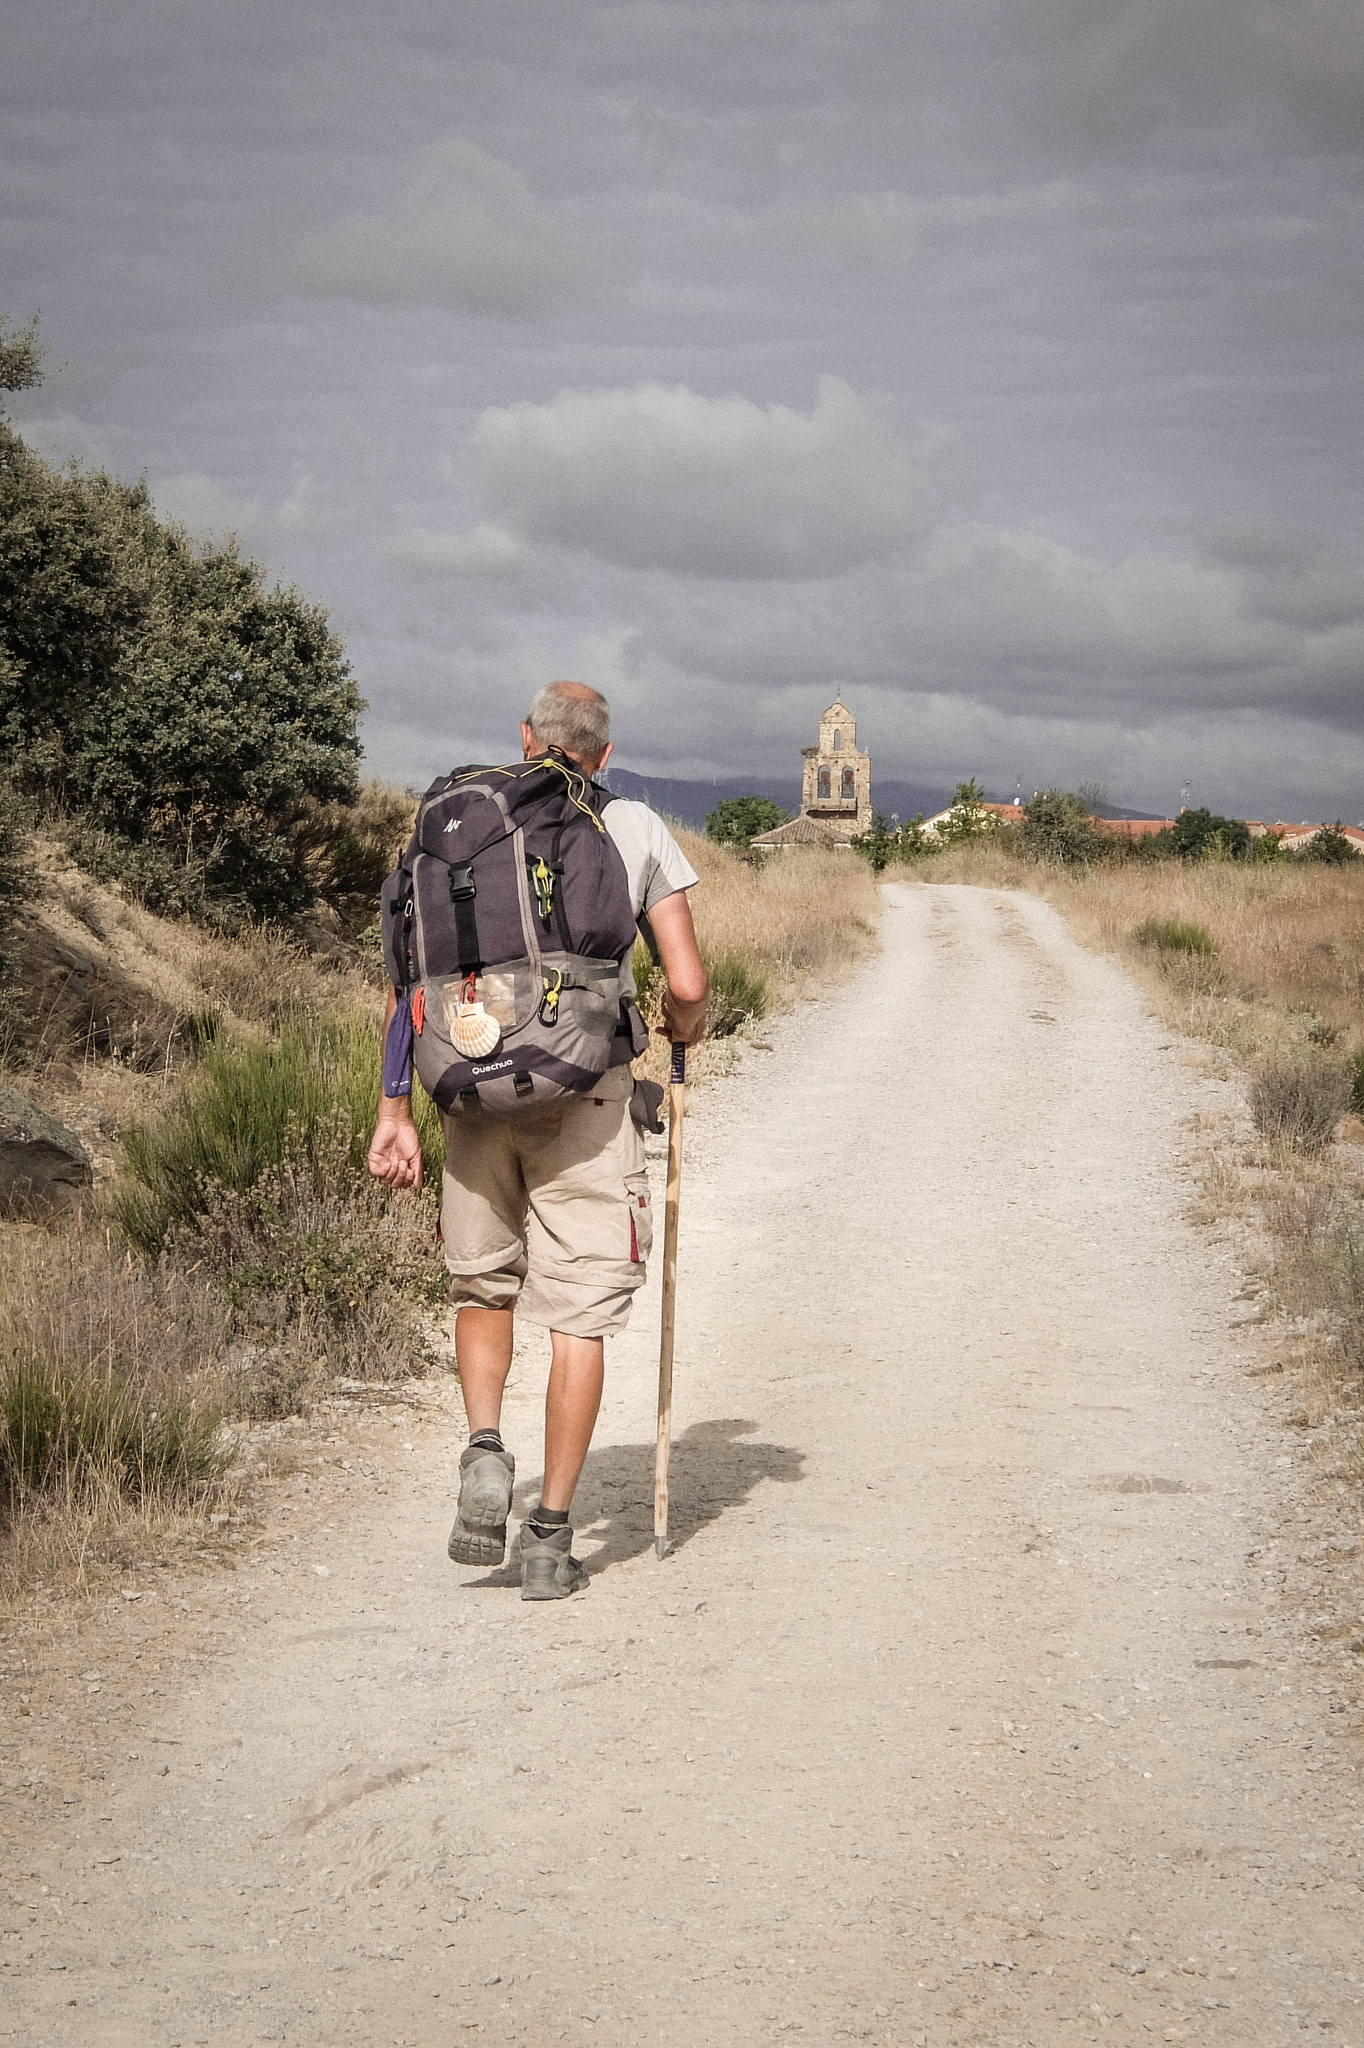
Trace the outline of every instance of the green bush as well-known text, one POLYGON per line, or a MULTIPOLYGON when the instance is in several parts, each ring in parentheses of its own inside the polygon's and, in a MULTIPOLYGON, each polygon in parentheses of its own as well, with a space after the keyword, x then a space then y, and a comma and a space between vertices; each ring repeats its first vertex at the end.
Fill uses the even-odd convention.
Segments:
MULTIPOLYGON (((191 871, 197 889, 265 916, 293 913, 310 901, 319 812, 356 803, 357 723, 363 704, 324 611, 290 587, 268 587, 262 566, 239 555, 234 542, 197 544, 180 527, 157 520, 144 481, 129 486, 104 473, 55 468, 33 453, 0 414, 0 741, 12 780, 51 808, 88 814, 108 836, 107 859, 132 846, 149 856, 143 890, 162 889, 156 857, 191 871)), ((41 381, 36 336, 28 329, 0 342, 0 385, 41 381)), ((338 836, 323 815, 324 838, 338 836)))
POLYGON ((1254 1124, 1263 1137, 1311 1154, 1322 1150, 1331 1140, 1336 1124, 1349 1108, 1358 1070, 1354 1063, 1317 1055, 1275 1054, 1262 1059, 1251 1071, 1250 1104, 1254 1124))
POLYGON ((1148 919, 1134 929, 1132 935, 1136 943, 1165 952, 1199 956, 1209 958, 1216 954, 1217 946, 1210 933, 1200 924, 1175 920, 1148 919))
POLYGON ((1083 796, 1050 788, 1035 793, 1023 807, 1024 820, 1016 835, 1016 849, 1023 857, 1048 865, 1081 866, 1103 858, 1113 847, 1097 828, 1083 796))
POLYGON ((1350 1107, 1353 1114, 1364 1117, 1364 1047, 1359 1047, 1351 1057, 1350 1069, 1351 1075, 1351 1086, 1350 1107))
POLYGON ((944 846, 962 844, 991 834, 1001 829, 998 815, 986 808, 985 791, 975 778, 956 784, 952 805, 947 815, 937 827, 938 836, 944 846))
POLYGON ((707 1016, 707 1033, 713 1037, 731 1036, 745 1023, 758 1020, 766 1013, 768 1002, 767 982, 761 971, 741 955, 730 953, 706 964, 710 980, 710 992, 707 1016))
POLYGON ((1353 864, 1360 856, 1338 820, 1335 825, 1323 825, 1294 857, 1302 862, 1344 866, 1353 864))
POLYGON ((892 829, 886 816, 878 810, 874 814, 871 828, 865 833, 855 835, 850 842, 851 848, 869 863, 874 874, 879 875, 899 856, 900 834, 892 829))
POLYGON ((924 813, 919 813, 900 828, 896 842, 894 860, 898 863, 910 864, 919 860, 931 858, 943 850, 937 835, 927 833, 924 829, 924 813))
POLYGON ((758 796, 745 796, 721 800, 705 819, 708 838, 718 843, 746 848, 754 837, 787 822, 788 813, 771 799, 758 796))
POLYGON ((1175 821, 1172 830, 1173 850, 1183 859, 1242 859, 1251 856, 1252 843, 1248 827, 1244 821, 1215 814, 1204 808, 1193 810, 1185 809, 1175 821))
MULTIPOLYGON (((129 1128, 122 1140, 128 1175, 115 1196, 116 1216, 130 1242, 148 1259, 159 1257, 174 1234, 194 1231, 221 1196, 249 1194, 267 1172, 303 1166, 319 1177, 339 1171, 352 1186, 367 1179, 365 1160, 380 1097, 379 1034, 366 1019, 328 1020, 314 1030, 286 1026, 276 1044, 210 1044, 188 1078, 174 1107, 154 1122, 129 1128), (334 1132, 339 1120, 343 1135, 342 1157, 336 1160, 334 1132)), ((422 1138, 426 1176, 438 1176, 442 1153, 438 1114, 427 1096, 414 1086, 413 1108, 422 1138)))

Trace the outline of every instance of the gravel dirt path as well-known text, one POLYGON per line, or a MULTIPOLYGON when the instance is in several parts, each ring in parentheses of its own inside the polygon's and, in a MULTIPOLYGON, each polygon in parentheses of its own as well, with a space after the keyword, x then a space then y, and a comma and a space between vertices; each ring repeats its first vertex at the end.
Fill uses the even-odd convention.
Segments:
MULTIPOLYGON (((851 984, 771 1028, 771 1047, 696 1100, 687 1125, 671 1557, 652 1557, 651 1484, 657 1281, 608 1360, 608 1396, 576 1516, 594 1582, 577 1600, 545 1607, 443 1558, 461 1430, 453 1382, 335 1425, 229 1574, 142 1574, 89 1624, 15 1647, 9 1662, 31 1711, 6 1727, 6 1895, 0 2035, 40 2044, 585 2042, 687 2048, 782 2041, 953 2044, 1183 2041, 1266 2048, 1311 2037, 1364 2048, 1358 1731, 1341 1671, 1304 1644, 1297 1559, 1330 1537, 1253 1365, 1264 1356, 1231 1254, 1187 1224, 1189 1117, 1215 1097, 1112 964, 1083 953, 1037 899, 941 886, 887 889, 883 952, 851 984)), ((506 1432, 521 1461, 518 1505, 534 1503, 545 1357, 537 1337, 521 1353, 506 1432)))

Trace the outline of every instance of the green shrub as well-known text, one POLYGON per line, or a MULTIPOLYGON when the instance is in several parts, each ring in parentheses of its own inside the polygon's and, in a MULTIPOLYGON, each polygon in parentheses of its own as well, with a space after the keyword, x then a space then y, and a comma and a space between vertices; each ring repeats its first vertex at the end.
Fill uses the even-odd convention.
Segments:
POLYGON ((707 1016, 707 1033, 714 1038, 732 1035, 745 1023, 758 1020, 767 1012, 768 992, 766 980, 760 969, 737 953, 729 953, 706 963, 710 981, 710 992, 707 1016))
POLYGON ((1269 1055, 1251 1070, 1250 1105, 1255 1126, 1263 1137, 1307 1153, 1319 1152, 1331 1141, 1336 1124, 1349 1107, 1358 1071, 1353 1062, 1302 1053, 1269 1055))
POLYGON ((1205 808, 1183 811, 1172 827, 1173 850, 1183 859, 1242 859, 1250 856, 1252 843, 1248 827, 1244 821, 1214 814, 1205 808))
POLYGON ((1024 821, 1017 834, 1016 848, 1025 857, 1048 865, 1083 866, 1105 856, 1113 846, 1098 830, 1083 796, 1050 788, 1035 793, 1023 807, 1024 821))
POLYGON ((1338 820, 1335 825, 1323 825, 1293 858, 1308 863, 1345 866, 1353 864, 1360 856, 1338 820))
POLYGON ((1164 952, 1194 955, 1209 958, 1216 954, 1217 946, 1210 933, 1200 924, 1175 920, 1148 919, 1134 929, 1132 936, 1136 943, 1164 952))
POLYGON ((190 1236, 175 1245, 210 1273, 231 1310, 239 1342, 225 1376, 222 1396, 230 1414, 264 1420, 301 1409, 330 1379, 389 1380, 423 1374, 428 1364, 425 1313, 448 1299, 448 1280, 434 1234, 439 1182, 428 1182, 419 1196, 391 1194, 369 1178, 354 1182, 348 1169, 349 1135, 341 1113, 314 1132, 310 1152, 287 1156, 281 1167, 267 1169, 244 1194, 213 1188, 190 1236))
POLYGON ((900 828, 895 846, 894 859, 897 863, 910 864, 919 860, 931 858, 943 850, 937 835, 927 833, 924 829, 924 815, 922 811, 900 828))
MULTIPOLYGON (((157 520, 144 480, 129 486, 106 473, 55 468, 30 449, 0 413, 0 741, 12 779, 50 808, 86 814, 110 836, 106 854, 135 864, 129 847, 147 851, 142 892, 165 888, 156 856, 187 869, 211 897, 248 905, 255 916, 295 913, 310 901, 318 832, 334 863, 369 876, 363 835, 327 813, 357 805, 358 717, 364 706, 325 612, 292 588, 268 585, 263 566, 239 555, 234 541, 197 543, 179 526, 157 520)), ((41 352, 33 327, 14 333, 0 327, 0 383, 16 388, 41 382, 41 352)))
POLYGON ((788 821, 788 813, 771 799, 758 796, 745 796, 721 800, 706 818, 706 835, 716 843, 746 848, 755 837, 788 821))
POLYGON ((975 778, 956 784, 952 805, 947 815, 937 827, 938 838, 945 847, 969 842, 1001 830, 999 815, 987 809, 984 789, 975 778))
POLYGON ((899 855, 900 834, 892 829, 887 817, 878 810, 874 814, 870 830, 854 836, 850 842, 852 850, 866 860, 878 877, 899 855))
MULTIPOLYGON (((248 1194, 267 1172, 303 1165, 317 1176, 340 1171, 351 1187, 367 1179, 365 1161, 380 1096, 379 1032, 365 1019, 328 1020, 314 1030, 286 1026, 276 1044, 207 1044, 202 1061, 188 1077, 174 1106, 154 1122, 129 1128, 123 1142, 128 1175, 115 1196, 116 1216, 129 1240, 146 1258, 158 1258, 175 1232, 193 1232, 221 1194, 248 1194), (344 1138, 342 1157, 337 1161, 334 1132, 339 1118, 344 1138)), ((439 1119, 433 1103, 415 1086, 412 1105, 422 1137, 426 1177, 438 1176, 441 1153, 439 1119)))

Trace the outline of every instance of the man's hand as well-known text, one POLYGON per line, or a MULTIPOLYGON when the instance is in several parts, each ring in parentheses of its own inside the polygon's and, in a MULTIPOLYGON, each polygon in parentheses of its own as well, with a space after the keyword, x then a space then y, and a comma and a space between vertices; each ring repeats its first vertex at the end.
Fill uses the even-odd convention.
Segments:
POLYGON ((686 892, 680 889, 657 904, 649 913, 649 922, 667 978, 667 987, 662 1004, 665 1030, 669 1039, 689 1046, 698 1042, 704 1034, 709 990, 708 977, 698 949, 686 892))
POLYGON ((406 1098, 382 1098, 373 1139, 368 1154, 368 1170, 373 1177, 393 1188, 419 1188, 422 1183, 423 1166, 420 1139, 406 1098))

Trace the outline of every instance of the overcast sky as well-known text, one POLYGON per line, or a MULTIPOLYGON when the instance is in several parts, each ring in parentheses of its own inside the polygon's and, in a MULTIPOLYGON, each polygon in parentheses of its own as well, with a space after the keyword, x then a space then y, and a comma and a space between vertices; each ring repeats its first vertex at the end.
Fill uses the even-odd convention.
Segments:
POLYGON ((993 789, 1102 781, 1114 800, 1164 813, 1189 783, 1194 804, 1269 817, 1364 816, 1364 268, 1364 9, 1357 0, 443 0, 1 1, 0 311, 41 314, 54 374, 12 409, 35 446, 148 478, 158 508, 242 544, 330 608, 367 698, 367 765, 402 782, 514 750, 514 722, 541 681, 573 674, 609 693, 622 763, 659 774, 794 772, 821 708, 840 690, 879 772, 947 785, 976 773, 993 789))

